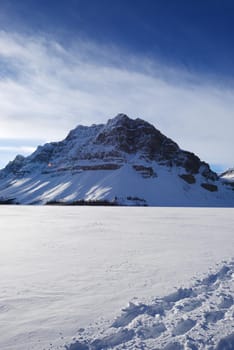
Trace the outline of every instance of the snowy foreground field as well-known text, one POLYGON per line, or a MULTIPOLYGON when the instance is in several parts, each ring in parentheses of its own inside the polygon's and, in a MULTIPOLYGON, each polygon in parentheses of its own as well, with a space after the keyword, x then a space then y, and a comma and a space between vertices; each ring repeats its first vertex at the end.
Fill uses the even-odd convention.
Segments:
POLYGON ((70 207, 0 206, 0 350, 45 350, 65 349, 69 350, 134 349, 163 349, 168 350, 193 349, 225 350, 234 348, 234 307, 233 303, 234 291, 234 209, 178 208, 70 207))

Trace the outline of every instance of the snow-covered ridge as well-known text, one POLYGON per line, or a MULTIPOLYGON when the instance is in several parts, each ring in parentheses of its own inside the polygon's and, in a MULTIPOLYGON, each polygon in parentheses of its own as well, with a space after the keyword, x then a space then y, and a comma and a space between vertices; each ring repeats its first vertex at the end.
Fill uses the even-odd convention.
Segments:
POLYGON ((220 175, 220 178, 225 181, 228 182, 233 182, 234 184, 234 168, 230 168, 232 169, 229 169, 220 175))
POLYGON ((124 114, 119 114, 105 124, 86 126, 79 126, 72 130, 63 141, 48 143, 43 146, 39 146, 36 151, 26 158, 19 155, 3 169, 0 172, 0 198, 2 202, 11 200, 18 203, 31 204, 44 204, 49 202, 72 203, 106 201, 111 204, 122 205, 159 205, 234 206, 234 193, 231 186, 226 186, 210 168, 208 164, 200 160, 198 156, 190 152, 182 150, 175 142, 164 135, 152 125, 141 119, 132 119, 124 114))
POLYGON ((96 323, 92 327, 85 329, 81 329, 78 333, 77 339, 72 344, 64 346, 68 350, 87 350, 124 349, 133 350, 137 349, 148 350, 160 349, 163 350, 229 350, 233 349, 234 343, 234 335, 233 331, 234 321, 233 315, 234 309, 234 296, 233 292, 234 282, 234 262, 232 261, 220 267, 217 271, 206 276, 202 280, 197 280, 193 286, 189 288, 179 288, 174 292, 161 298, 156 298, 149 303, 130 303, 115 320, 104 325, 96 323))

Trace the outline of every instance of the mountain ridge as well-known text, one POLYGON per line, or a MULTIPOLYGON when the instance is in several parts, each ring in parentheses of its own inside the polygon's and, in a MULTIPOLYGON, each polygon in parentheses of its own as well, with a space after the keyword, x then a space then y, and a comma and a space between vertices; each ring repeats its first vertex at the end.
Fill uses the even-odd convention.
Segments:
POLYGON ((113 118, 108 120, 106 124, 86 126, 79 125, 68 133, 65 139, 61 141, 48 143, 39 147, 28 157, 18 156, 0 171, 0 198, 8 200, 12 198, 16 202, 24 204, 45 204, 49 202, 66 203, 83 203, 103 201, 118 205, 189 205, 234 206, 234 193, 225 181, 221 181, 216 173, 211 170, 209 165, 192 152, 182 150, 178 144, 163 134, 151 124, 139 118, 133 119, 122 113, 113 118))

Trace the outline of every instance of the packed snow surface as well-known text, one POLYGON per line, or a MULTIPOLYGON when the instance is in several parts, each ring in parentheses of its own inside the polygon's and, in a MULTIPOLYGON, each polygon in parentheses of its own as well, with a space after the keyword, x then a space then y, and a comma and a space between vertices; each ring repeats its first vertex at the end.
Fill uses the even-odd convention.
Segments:
POLYGON ((233 229, 234 223, 234 209, 202 208, 178 208, 68 207, 0 206, 0 325, 1 333, 0 346, 1 350, 38 350, 58 349, 79 350, 122 349, 207 349, 211 350, 234 349, 234 309, 233 305, 234 291, 234 264, 232 259, 234 243, 233 229))

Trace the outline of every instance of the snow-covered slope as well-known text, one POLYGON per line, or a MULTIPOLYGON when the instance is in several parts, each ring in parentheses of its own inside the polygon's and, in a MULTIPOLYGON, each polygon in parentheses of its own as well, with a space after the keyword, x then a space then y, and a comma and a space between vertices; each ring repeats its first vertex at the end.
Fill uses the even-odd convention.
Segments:
POLYGON ((133 205, 198 206, 234 206, 234 196, 233 187, 220 180, 216 173, 212 172, 208 164, 202 161, 193 153, 181 150, 176 143, 162 134, 152 125, 141 119, 134 120, 123 114, 119 114, 104 125, 80 126, 71 131, 63 141, 50 143, 38 147, 36 151, 26 158, 19 155, 0 172, 0 198, 2 202, 15 202, 23 204, 71 203, 82 204, 86 203, 93 204, 133 205))
POLYGON ((234 183, 234 168, 230 168, 232 169, 229 169, 220 175, 220 178, 225 182, 234 183))

